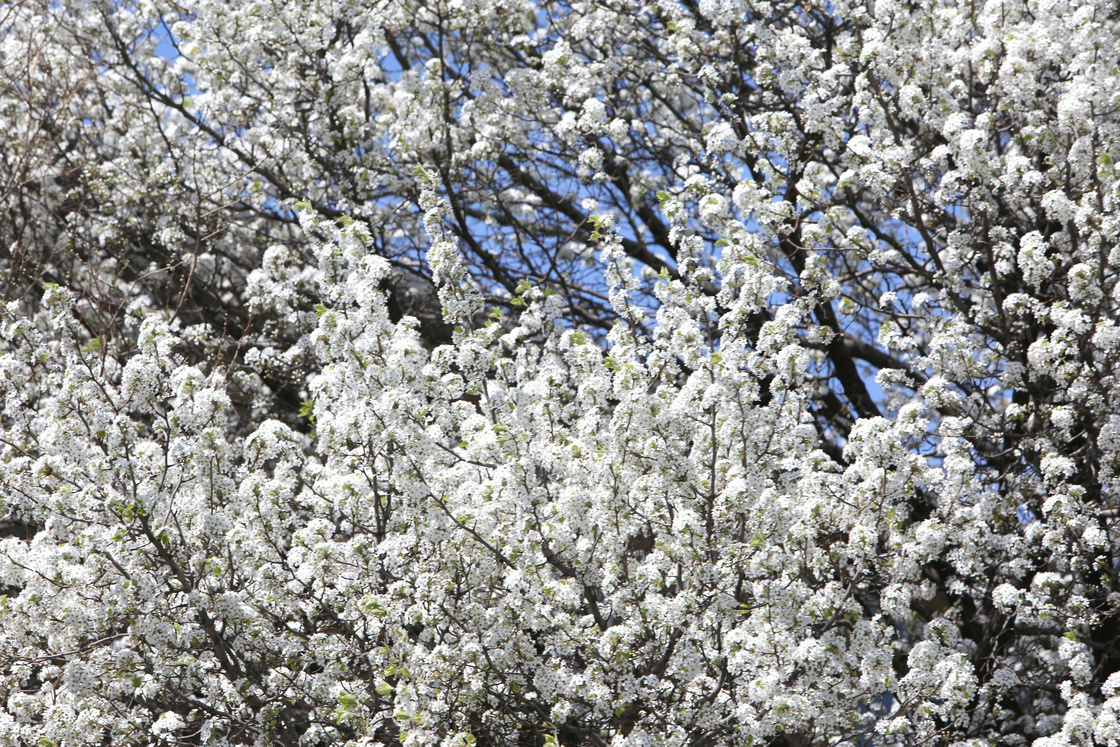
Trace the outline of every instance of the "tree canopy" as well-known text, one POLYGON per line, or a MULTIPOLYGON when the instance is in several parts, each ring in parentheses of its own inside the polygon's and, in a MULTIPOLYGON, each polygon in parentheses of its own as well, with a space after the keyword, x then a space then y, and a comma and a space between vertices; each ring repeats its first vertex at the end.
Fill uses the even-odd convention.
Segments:
POLYGON ((14 745, 383 745, 387 747, 833 747, 837 745, 1120 745, 1120 56, 1120 9, 1102 1, 760 0, 12 0, 0 8, 0 722, 0 743, 14 745))

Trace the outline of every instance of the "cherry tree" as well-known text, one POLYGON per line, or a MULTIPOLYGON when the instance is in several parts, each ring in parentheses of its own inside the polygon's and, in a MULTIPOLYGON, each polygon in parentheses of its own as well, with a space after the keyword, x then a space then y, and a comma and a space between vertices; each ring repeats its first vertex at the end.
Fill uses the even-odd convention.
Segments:
POLYGON ((1120 387, 1118 383, 1120 84, 1117 10, 1106 3, 994 0, 985 3, 461 0, 137 2, 21 0, 0 9, 0 228, 5 306, 0 321, 0 739, 11 745, 657 746, 899 744, 1120 745, 1120 387))

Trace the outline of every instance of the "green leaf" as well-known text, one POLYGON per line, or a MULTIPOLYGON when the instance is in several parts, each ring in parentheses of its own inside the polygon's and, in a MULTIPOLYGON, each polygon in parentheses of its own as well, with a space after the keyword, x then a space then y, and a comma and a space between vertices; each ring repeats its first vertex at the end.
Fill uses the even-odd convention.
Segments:
POLYGON ((295 210, 300 212, 312 209, 312 204, 306 197, 298 201, 295 205, 295 210))
POLYGON ((337 219, 337 222, 345 227, 349 227, 355 223, 355 219, 348 215, 343 215, 337 219))
POLYGON ((721 238, 715 242, 715 246, 724 247, 730 246, 730 242, 725 238, 721 238))
POLYGON ((601 237, 600 228, 603 222, 603 216, 597 214, 593 214, 588 217, 588 221, 593 225, 593 230, 589 240, 593 241, 597 240, 601 237))
POLYGON ((317 318, 321 318, 329 309, 321 301, 314 306, 314 310, 317 318))
POLYGON ((667 267, 663 266, 657 275, 658 279, 667 281, 671 278, 667 267))
POLYGON ((384 617, 387 613, 382 605, 375 597, 368 596, 361 599, 361 604, 366 611, 377 617, 384 617))

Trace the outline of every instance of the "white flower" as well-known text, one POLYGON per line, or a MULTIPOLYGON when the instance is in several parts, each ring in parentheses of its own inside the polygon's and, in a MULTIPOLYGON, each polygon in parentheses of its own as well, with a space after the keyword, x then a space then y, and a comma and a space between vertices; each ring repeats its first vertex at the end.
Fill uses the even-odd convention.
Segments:
POLYGON ((173 712, 165 712, 152 724, 151 729, 154 734, 169 734, 184 729, 186 724, 180 716, 173 712))
POLYGON ((729 207, 728 202, 722 195, 714 194, 709 194, 700 199, 699 209, 700 214, 703 219, 711 221, 718 221, 727 217, 729 207))

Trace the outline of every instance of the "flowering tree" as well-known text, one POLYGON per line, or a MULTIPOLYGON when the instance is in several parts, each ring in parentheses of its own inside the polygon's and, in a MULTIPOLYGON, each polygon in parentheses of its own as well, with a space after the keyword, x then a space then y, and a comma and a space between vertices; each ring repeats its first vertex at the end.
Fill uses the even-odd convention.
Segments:
POLYGON ((994 0, 982 4, 856 3, 429 0, 138 3, 23 0, 0 9, 2 250, 0 477, 0 740, 9 745, 621 745, 1120 744, 1120 385, 1117 381, 1120 158, 1119 16, 1110 3, 994 0))

